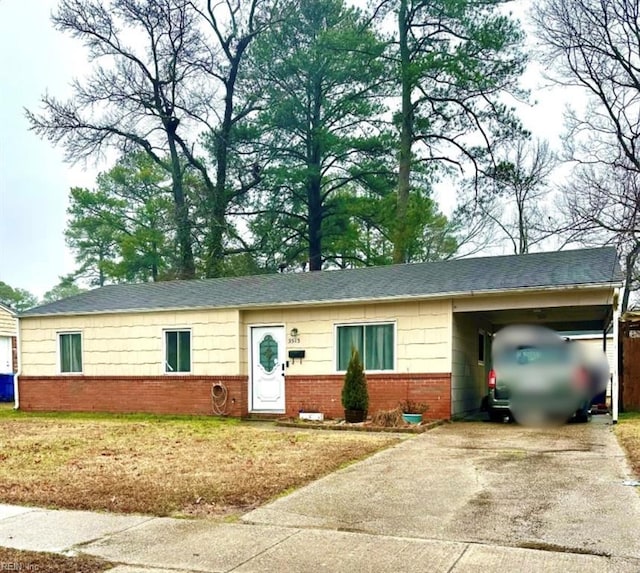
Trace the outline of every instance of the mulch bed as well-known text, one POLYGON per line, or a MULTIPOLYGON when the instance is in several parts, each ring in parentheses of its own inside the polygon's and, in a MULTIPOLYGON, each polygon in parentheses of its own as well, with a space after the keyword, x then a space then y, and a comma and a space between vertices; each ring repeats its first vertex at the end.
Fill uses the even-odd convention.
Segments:
POLYGON ((294 428, 339 431, 385 432, 394 433, 421 434, 447 422, 444 420, 426 420, 416 425, 407 424, 403 426, 394 426, 390 427, 373 425, 371 422, 355 423, 347 423, 343 421, 333 420, 326 420, 322 422, 313 422, 290 418, 275 421, 277 426, 294 428))

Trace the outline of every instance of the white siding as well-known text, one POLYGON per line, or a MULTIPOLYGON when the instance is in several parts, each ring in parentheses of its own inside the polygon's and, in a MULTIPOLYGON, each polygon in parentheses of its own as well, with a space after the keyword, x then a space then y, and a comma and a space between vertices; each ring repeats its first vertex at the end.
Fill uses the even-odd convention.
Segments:
POLYGON ((16 336, 17 330, 17 320, 14 315, 1 305, 0 306, 0 336, 5 336, 9 337, 16 336))

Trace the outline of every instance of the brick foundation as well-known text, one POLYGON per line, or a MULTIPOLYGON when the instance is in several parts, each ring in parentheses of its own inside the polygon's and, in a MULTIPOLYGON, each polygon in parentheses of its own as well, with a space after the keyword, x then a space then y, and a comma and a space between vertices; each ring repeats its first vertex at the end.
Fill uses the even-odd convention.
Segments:
MULTIPOLYGON (((399 401, 408 399, 430 405, 426 415, 430 418, 447 419, 451 418, 451 393, 450 389, 451 377, 450 373, 434 374, 406 374, 391 373, 387 374, 366 374, 369 394, 369 413, 372 414, 379 410, 395 408, 399 401)), ((312 376, 293 376, 287 376, 286 383, 287 398, 286 407, 288 416, 296 416, 300 410, 308 411, 317 408, 328 417, 343 417, 344 411, 341 402, 341 392, 344 379, 342 375, 312 376)))
POLYGON ((157 376, 153 377, 131 376, 106 377, 96 376, 66 376, 34 377, 20 376, 19 381, 19 391, 20 409, 27 411, 60 411, 129 413, 176 414, 209 415, 213 413, 211 394, 212 385, 216 382, 223 382, 228 391, 226 414, 233 416, 244 416, 247 411, 247 376, 157 376))
MULTIPOLYGON (((182 414, 207 415, 213 413, 211 395, 212 384, 219 381, 226 385, 228 392, 226 413, 233 416, 243 416, 248 414, 248 380, 246 376, 124 376, 112 377, 90 376, 63 376, 33 377, 21 376, 19 381, 20 407, 26 411, 94 411, 118 413, 141 412, 159 414, 182 414)), ((450 374, 389 374, 367 374, 370 399, 369 413, 395 407, 399 401, 408 399, 429 404, 428 418, 450 419, 451 413, 450 374)), ((329 417, 342 417, 341 392, 343 381, 343 375, 307 376, 289 375, 286 379, 286 415, 296 417, 300 410, 317 409, 329 417)))

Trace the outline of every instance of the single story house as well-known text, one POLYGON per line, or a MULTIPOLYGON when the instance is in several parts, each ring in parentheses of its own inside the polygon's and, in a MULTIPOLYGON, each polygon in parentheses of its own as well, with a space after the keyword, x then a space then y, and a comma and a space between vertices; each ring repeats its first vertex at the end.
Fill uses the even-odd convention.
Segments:
POLYGON ((427 403, 430 417, 451 418, 478 409, 485 393, 492 333, 509 323, 542 323, 558 330, 597 330, 605 333, 614 318, 622 276, 614 248, 598 248, 511 256, 487 257, 359 269, 107 286, 26 311, 19 316, 19 407, 25 410, 136 412, 206 414, 221 411, 230 415, 264 414, 295 415, 302 410, 316 410, 335 417, 342 415, 341 386, 352 346, 358 347, 364 363, 370 395, 370 412, 394 407, 405 398, 427 403))
POLYGON ((13 401, 14 393, 13 387, 14 383, 14 374, 17 370, 17 344, 16 340, 17 332, 17 322, 16 313, 10 308, 0 303, 0 401, 13 401))

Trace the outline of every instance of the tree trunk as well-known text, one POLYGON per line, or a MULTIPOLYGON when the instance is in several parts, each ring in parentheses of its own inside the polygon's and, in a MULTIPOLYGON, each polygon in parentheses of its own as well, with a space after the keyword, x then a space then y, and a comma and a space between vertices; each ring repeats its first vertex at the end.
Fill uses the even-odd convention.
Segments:
POLYGON ((312 100, 312 107, 310 121, 310 129, 307 135, 307 188, 309 255, 309 271, 318 271, 322 270, 322 234, 321 230, 323 217, 321 178, 321 159, 322 155, 319 128, 321 120, 322 96, 322 87, 320 78, 314 78, 311 94, 312 100))
POLYGON ((235 79, 237 75, 237 67, 232 67, 229 80, 226 85, 225 106, 223 120, 219 130, 215 137, 216 179, 214 189, 208 189, 207 208, 208 229, 205 241, 206 247, 205 273, 208 278, 220 276, 222 259, 224 255, 223 243, 224 239, 224 231, 226 223, 226 211, 228 156, 233 117, 233 98, 235 79))
POLYGON ((98 263, 98 271, 99 275, 98 280, 98 285, 99 287, 103 287, 105 283, 106 279, 103 267, 103 263, 105 259, 105 254, 101 251, 100 251, 98 263))
POLYGON ((401 117, 399 151, 398 156, 399 164, 397 196, 393 259, 393 263, 403 263, 407 261, 408 236, 407 215, 410 189, 411 157, 413 130, 413 110, 411 98, 412 82, 410 67, 410 56, 408 44, 407 0, 401 0, 398 15, 400 54, 401 91, 401 117))
POLYGON ((216 195, 209 204, 208 223, 206 242, 206 255, 205 272, 207 278, 214 278, 222 275, 222 264, 225 256, 224 241, 226 225, 226 202, 225 198, 216 192, 216 195))
POLYGON ((191 227, 189 219, 188 209, 184 200, 184 194, 182 180, 176 180, 173 184, 173 191, 175 203, 175 214, 177 229, 177 238, 180 254, 180 266, 178 270, 178 278, 183 279, 191 279, 195 278, 195 263, 192 248, 191 227))
POLYGON ((322 220, 321 185, 319 174, 311 172, 307 184, 308 213, 309 235, 309 271, 318 271, 322 269, 322 238, 321 234, 322 220))
POLYGON ((633 282, 634 270, 640 250, 640 241, 634 245, 632 250, 628 253, 625 259, 625 276, 624 291, 621 306, 621 314, 627 311, 629 302, 631 287, 633 282))
POLYGON ((206 189, 209 195, 207 203, 208 209, 208 232, 205 241, 206 246, 205 263, 205 275, 210 278, 220 276, 223 259, 225 253, 224 244, 227 206, 230 200, 227 190, 227 179, 229 151, 234 120, 234 102, 235 86, 241 61, 252 37, 248 36, 240 40, 233 57, 229 56, 230 69, 225 84, 224 112, 221 126, 215 140, 216 176, 214 189, 206 189))
POLYGON ((191 279, 195 278, 195 264, 192 247, 191 225, 187 206, 184 194, 182 165, 177 150, 175 140, 171 136, 169 127, 167 128, 172 170, 172 189, 174 201, 174 209, 180 265, 178 271, 178 278, 183 279, 191 279))
POLYGON ((518 200, 517 204, 518 216, 518 250, 515 254, 524 254, 528 253, 528 239, 527 234, 528 230, 524 212, 525 208, 524 200, 518 200))
POLYGON ((152 247, 153 261, 151 267, 152 281, 157 283, 158 277, 158 250, 157 245, 154 240, 152 243, 152 247))
POLYGON ((220 277, 222 271, 221 268, 224 257, 224 241, 226 225, 226 207, 227 203, 226 182, 227 157, 228 153, 225 141, 227 136, 220 134, 218 139, 215 152, 217 164, 216 184, 207 190, 206 208, 207 228, 205 240, 205 277, 210 278, 220 277))

